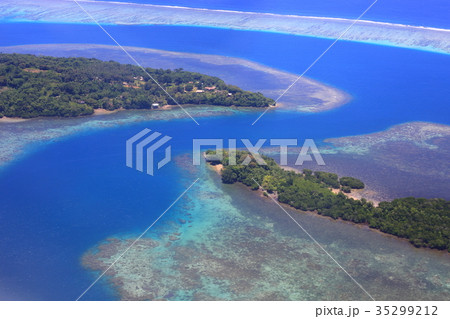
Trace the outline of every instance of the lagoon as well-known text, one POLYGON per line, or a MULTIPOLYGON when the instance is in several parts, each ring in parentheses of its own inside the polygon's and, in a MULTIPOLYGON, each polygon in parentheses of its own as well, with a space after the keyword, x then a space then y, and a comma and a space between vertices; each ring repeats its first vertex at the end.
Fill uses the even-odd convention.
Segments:
MULTIPOLYGON (((320 142, 328 138, 372 133, 385 130, 393 125, 414 121, 424 121, 450 125, 450 111, 447 106, 449 90, 446 80, 450 70, 449 56, 440 54, 342 41, 307 75, 349 93, 354 99, 343 107, 323 113, 313 114, 284 111, 269 112, 254 126, 250 126, 259 112, 238 112, 199 118, 200 126, 195 126, 190 119, 177 119, 171 116, 139 122, 127 121, 134 113, 114 114, 111 118, 121 120, 122 125, 108 128, 90 124, 68 137, 40 144, 27 150, 26 155, 6 167, 0 174, 0 192, 2 196, 1 233, 0 298, 5 299, 74 300, 91 282, 96 275, 82 266, 82 256, 108 238, 125 239, 134 237, 144 229, 184 190, 184 186, 200 175, 204 180, 193 193, 176 207, 150 235, 150 239, 165 241, 169 233, 183 229, 177 252, 166 262, 182 266, 191 261, 178 255, 196 238, 194 249, 210 243, 212 231, 226 243, 228 237, 222 236, 217 224, 201 237, 193 236, 219 219, 227 222, 219 225, 240 225, 276 238, 276 242, 288 241, 287 247, 305 247, 304 263, 296 271, 302 270, 314 280, 323 278, 323 272, 334 271, 328 260, 320 255, 301 232, 282 220, 276 208, 247 193, 221 185, 204 167, 198 172, 189 170, 185 160, 178 160, 164 167, 160 174, 151 178, 125 167, 123 156, 124 140, 146 127, 173 137, 174 158, 182 158, 190 150, 192 138, 313 138, 320 142), (179 218, 186 219, 186 211, 192 215, 192 228, 176 222, 179 218)), ((356 272, 358 278, 367 280, 378 299, 399 299, 401 291, 419 287, 418 299, 448 299, 450 289, 448 279, 449 255, 414 248, 407 243, 352 226, 308 216, 298 215, 315 235, 356 272), (399 267, 388 272, 381 272, 393 259, 399 267)), ((111 27, 110 28, 121 44, 185 52, 215 54, 244 58, 293 73, 301 73, 328 44, 329 40, 257 32, 181 27, 111 27)), ((108 39, 93 26, 33 24, 0 24, 2 46, 39 43, 91 43, 110 44, 108 39)), ((305 280, 300 290, 289 277, 283 282, 293 291, 291 298, 310 300, 315 299, 362 299, 366 298, 339 272, 332 282, 336 292, 349 291, 341 296, 305 280)), ((84 297, 91 300, 120 298, 110 281, 105 280, 94 288, 84 297)), ((230 295, 228 290, 219 290, 213 285, 205 285, 207 290, 199 290, 198 298, 256 298, 254 294, 230 295)), ((161 294, 168 299, 196 299, 186 291, 175 291, 173 295, 161 294)), ((257 287, 264 287, 265 273, 260 273, 257 287)), ((54 125, 36 119, 28 125, 54 125)), ((74 119, 70 121, 91 123, 97 119, 74 119)), ((411 295, 402 295, 406 299, 413 299, 411 295)), ((239 227, 236 234, 244 236, 239 227)), ((210 274, 209 280, 219 274, 210 274)))

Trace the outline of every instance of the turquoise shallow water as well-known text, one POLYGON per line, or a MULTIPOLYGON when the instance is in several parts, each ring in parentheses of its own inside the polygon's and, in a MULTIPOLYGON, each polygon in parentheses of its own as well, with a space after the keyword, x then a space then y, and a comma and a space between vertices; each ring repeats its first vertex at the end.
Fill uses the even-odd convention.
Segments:
MULTIPOLYGON (((130 238, 141 232, 183 191, 184 187, 198 175, 202 176, 201 183, 149 234, 163 241, 175 232, 181 233, 171 246, 158 248, 160 253, 171 253, 164 263, 148 268, 153 272, 164 268, 168 284, 160 286, 158 297, 170 299, 244 298, 321 299, 365 299, 364 295, 323 256, 316 249, 301 232, 281 217, 277 208, 242 189, 223 186, 205 169, 183 173, 190 168, 181 161, 171 163, 152 178, 125 167, 123 156, 124 140, 146 127, 153 129, 173 137, 174 157, 189 152, 193 138, 314 138, 319 142, 325 138, 368 133, 383 130, 395 124, 418 120, 449 124, 447 76, 450 70, 449 56, 410 50, 341 42, 308 75, 351 93, 354 100, 341 108, 321 114, 301 114, 289 112, 270 112, 255 126, 249 126, 259 114, 247 112, 231 116, 199 117, 200 127, 195 126, 190 119, 176 119, 168 114, 156 120, 130 124, 127 119, 115 128, 105 128, 103 123, 88 122, 71 137, 39 145, 1 172, 0 256, 0 299, 74 300, 90 283, 95 276, 80 265, 83 254, 107 238, 130 238), (244 251, 256 251, 268 243, 275 243, 272 250, 241 263, 237 262, 244 251), (184 276, 180 269, 191 266, 192 285, 166 292, 184 276), (254 278, 253 283, 237 282, 223 274, 239 268, 242 278, 254 278), (224 269, 198 277, 199 268, 212 263, 224 269), (285 269, 274 263, 280 251, 285 269), (235 263, 225 265, 219 251, 235 263), (192 217, 192 223, 180 223, 179 218, 188 220, 187 211, 192 217), (278 285, 271 285, 277 276, 284 276, 278 285), (190 256, 198 256, 200 260, 196 267, 190 256), (304 276, 299 285, 292 276, 304 276), (281 287, 290 293, 283 295, 281 287), (256 294, 258 290, 268 294, 256 294)), ((301 220, 327 248, 355 273, 379 299, 449 299, 448 255, 412 248, 409 244, 348 225, 303 215, 301 220), (420 294, 414 297, 403 292, 418 286, 420 294)), ((241 57, 300 74, 331 41, 265 33, 179 27, 109 27, 122 44, 189 52, 210 53, 241 57)), ((1 24, 1 45, 36 43, 111 43, 95 26, 28 24, 1 24)), ((105 282, 94 286, 85 299, 118 299, 117 291, 105 282)), ((136 272, 134 277, 146 282, 152 273, 136 272)), ((131 271, 115 274, 129 283, 131 271)), ((153 251, 146 244, 142 248, 151 257, 153 251)), ((61 125, 50 130, 67 130, 69 126, 61 125)), ((126 270, 139 258, 130 258, 126 270)), ((124 244, 120 242, 106 248, 114 249, 124 244)), ((29 125, 51 125, 31 121, 29 125)), ((21 133, 10 126, 11 134, 21 133)), ((133 117, 132 113, 115 117, 133 117)))

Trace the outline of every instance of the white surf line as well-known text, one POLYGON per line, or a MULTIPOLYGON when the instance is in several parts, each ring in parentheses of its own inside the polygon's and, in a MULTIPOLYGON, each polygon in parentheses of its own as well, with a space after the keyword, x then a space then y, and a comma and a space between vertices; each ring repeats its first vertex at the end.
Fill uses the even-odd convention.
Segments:
POLYGON ((134 63, 138 66, 157 84, 165 93, 168 97, 176 103, 176 105, 180 107, 197 125, 201 125, 191 116, 191 114, 184 109, 163 87, 157 82, 155 78, 150 75, 145 69, 128 51, 117 42, 115 38, 110 35, 93 16, 83 8, 77 0, 73 0, 94 22, 96 24, 107 34, 109 38, 115 42, 117 46, 121 48, 134 63))
POLYGON ((198 182, 199 178, 197 178, 192 184, 179 195, 175 201, 173 201, 167 209, 148 227, 142 232, 138 238, 133 241, 133 242, 117 259, 112 263, 108 267, 80 296, 75 300, 78 301, 97 283, 122 256, 131 248, 159 221, 186 193, 198 182))
MULTIPOLYGON (((136 7, 164 8, 169 9, 177 9, 218 13, 243 14, 250 15, 276 17, 281 18, 285 17, 306 19, 313 20, 326 20, 340 22, 350 22, 354 20, 352 19, 324 16, 312 16, 304 15, 286 14, 263 12, 244 11, 224 9, 217 9, 193 7, 172 5, 167 5, 143 3, 109 1, 85 0, 77 0, 86 4, 109 5, 118 5, 136 7)), ((359 22, 383 26, 388 26, 406 28, 410 28, 430 30, 445 32, 450 32, 450 29, 416 25, 404 24, 381 21, 365 20, 360 19, 359 22)), ((72 0, 63 0, 66 1, 74 1, 72 0)))
MULTIPOLYGON (((276 103, 296 84, 314 65, 333 47, 351 28, 370 10, 378 1, 379 0, 375 0, 363 13, 348 26, 344 32, 340 34, 340 35, 317 59, 313 61, 305 71, 275 100, 275 104, 276 103)), ((271 108, 267 107, 265 111, 250 125, 252 126, 259 121, 262 116, 271 108)))
MULTIPOLYGON (((372 296, 372 295, 367 292, 362 285, 353 278, 336 260, 336 259, 331 256, 315 238, 311 235, 309 233, 303 226, 292 217, 292 215, 287 212, 281 205, 277 200, 270 196, 268 197, 272 199, 294 222, 320 249, 338 265, 341 270, 345 272, 358 287, 367 294, 372 301, 376 301, 372 296)), ((252 178, 255 183, 265 192, 266 192, 264 188, 253 178, 252 178)))
MULTIPOLYGON (((354 21, 351 19, 334 17, 320 16, 313 16, 289 14, 284 14, 265 12, 259 12, 245 11, 222 9, 203 8, 183 6, 142 3, 108 1, 88 0, 76 0, 80 2, 91 5, 117 5, 134 7, 153 8, 176 9, 189 10, 201 12, 240 14, 275 17, 280 18, 286 17, 313 20, 328 20, 334 22, 349 22, 354 21)), ((445 32, 450 32, 450 29, 441 28, 406 24, 395 23, 382 21, 364 20, 358 20, 362 23, 372 24, 382 26, 388 26, 404 28, 424 29, 425 30, 445 32)), ((71 2, 74 0, 51 0, 51 2, 58 2, 62 1, 71 2)), ((250 29, 254 31, 259 31, 257 30, 250 29)), ((138 25, 139 23, 133 24, 138 25)))

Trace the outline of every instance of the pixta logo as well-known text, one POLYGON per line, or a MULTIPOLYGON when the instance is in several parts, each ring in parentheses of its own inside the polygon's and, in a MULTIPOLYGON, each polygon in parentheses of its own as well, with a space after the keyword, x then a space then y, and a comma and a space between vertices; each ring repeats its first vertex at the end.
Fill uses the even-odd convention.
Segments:
MULTIPOLYGON (((154 175, 155 166, 159 169, 171 161, 171 146, 166 146, 163 158, 158 161, 155 159, 156 151, 173 138, 167 136, 163 136, 158 132, 153 132, 149 129, 144 129, 126 141, 126 165, 141 172, 145 170, 148 175, 154 175)), ((307 139, 303 141, 303 145, 299 148, 299 141, 296 139, 270 139, 268 144, 272 147, 277 146, 279 149, 279 165, 287 165, 288 157, 288 147, 294 147, 289 154, 297 154, 295 165, 300 166, 307 161, 315 161, 319 165, 325 165, 324 161, 316 145, 312 139, 307 139)), ((205 147, 212 148, 216 151, 214 156, 215 160, 221 161, 224 157, 224 151, 227 151, 228 165, 237 165, 236 155, 238 150, 236 146, 238 141, 234 139, 228 139, 226 148, 223 139, 193 139, 193 147, 192 151, 193 159, 193 166, 200 165, 202 160, 202 150, 205 147)), ((258 139, 254 144, 248 139, 241 139, 242 144, 258 165, 267 165, 259 151, 266 143, 267 139, 258 139)), ((252 158, 248 156, 244 160, 239 162, 239 165, 247 165, 251 162, 252 158)))
MULTIPOLYGON (((131 168, 135 167, 139 172, 144 172, 144 163, 146 163, 146 173, 152 176, 154 175, 155 155, 155 151, 172 139, 170 136, 161 136, 162 134, 158 132, 153 132, 149 129, 144 129, 126 141, 126 166, 131 168)), ((170 145, 165 148, 165 154, 163 158, 157 162, 157 169, 161 168, 171 160, 171 147, 170 145)))

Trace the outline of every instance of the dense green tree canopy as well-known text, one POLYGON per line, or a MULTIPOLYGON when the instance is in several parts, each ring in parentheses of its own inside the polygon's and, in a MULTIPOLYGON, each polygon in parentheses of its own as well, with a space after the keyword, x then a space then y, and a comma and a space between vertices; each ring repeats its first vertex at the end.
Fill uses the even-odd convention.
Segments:
POLYGON ((155 79, 179 104, 201 104, 227 106, 266 107, 275 102, 271 99, 267 98, 260 93, 253 93, 225 83, 219 78, 192 72, 188 72, 181 69, 169 70, 146 68, 148 75, 139 67, 127 64, 121 64, 113 61, 105 62, 96 59, 78 58, 60 58, 18 54, 0 54, 0 116, 30 118, 40 116, 59 116, 68 117, 92 114, 96 108, 111 110, 120 108, 131 109, 147 109, 176 104, 151 78, 155 79))

